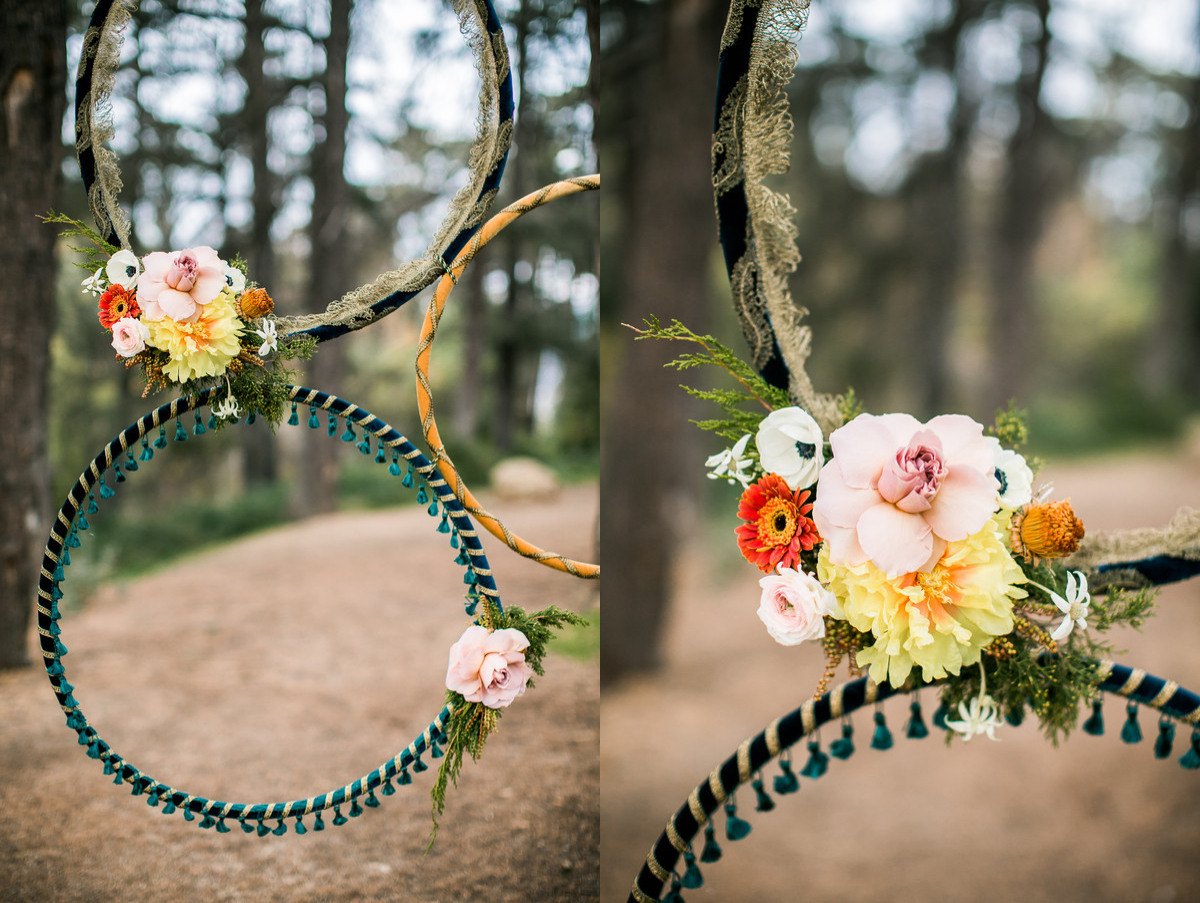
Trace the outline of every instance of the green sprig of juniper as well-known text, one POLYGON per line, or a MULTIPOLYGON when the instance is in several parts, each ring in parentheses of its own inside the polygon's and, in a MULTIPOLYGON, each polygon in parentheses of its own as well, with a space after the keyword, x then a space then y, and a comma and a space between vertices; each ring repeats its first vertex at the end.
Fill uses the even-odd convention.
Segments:
MULTIPOLYGON (((433 825, 430 838, 430 848, 436 838, 439 817, 444 811, 446 794, 450 785, 457 787, 457 778, 461 770, 464 755, 469 755, 473 761, 478 761, 489 734, 497 728, 502 712, 477 702, 469 702, 459 693, 447 690, 446 702, 452 712, 447 727, 445 755, 442 759, 431 793, 432 805, 431 813, 433 825)), ((544 676, 543 660, 555 631, 566 625, 586 626, 588 621, 579 615, 554 606, 530 614, 516 606, 508 606, 501 613, 485 598, 481 603, 482 609, 476 623, 491 630, 513 628, 522 632, 530 643, 524 653, 526 662, 537 677, 544 676)), ((527 684, 527 689, 535 686, 532 677, 527 684)))
POLYGON ((43 222, 67 226, 58 233, 62 239, 77 237, 85 238, 92 246, 68 244, 72 250, 83 256, 83 261, 75 261, 76 265, 84 269, 90 274, 105 266, 111 256, 121 249, 107 242, 96 229, 70 216, 51 210, 47 215, 39 217, 43 222))

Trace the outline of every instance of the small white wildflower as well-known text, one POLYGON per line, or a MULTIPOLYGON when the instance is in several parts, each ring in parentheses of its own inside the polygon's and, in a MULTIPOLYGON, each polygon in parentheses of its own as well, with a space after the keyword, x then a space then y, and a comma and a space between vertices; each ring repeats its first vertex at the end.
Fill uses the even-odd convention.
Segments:
POLYGON ((962 720, 946 719, 946 726, 963 735, 964 741, 968 741, 977 735, 986 734, 993 741, 999 740, 994 733, 995 729, 1003 724, 998 706, 990 695, 983 694, 971 700, 969 705, 965 702, 960 702, 959 711, 962 720))
POLYGON ((212 405, 211 409, 214 416, 222 420, 230 420, 237 419, 240 414, 240 408, 235 398, 229 393, 222 401, 215 405, 212 405))
POLYGON ((1063 622, 1051 633, 1052 640, 1059 641, 1066 638, 1076 626, 1087 629, 1086 619, 1089 613, 1090 595, 1087 584, 1086 575, 1079 571, 1069 571, 1067 577, 1066 599, 1044 587, 1051 597, 1054 603, 1064 614, 1063 622))
POLYGON ((263 339, 263 341, 258 351, 259 356, 265 356, 277 348, 278 337, 275 322, 271 320, 266 320, 259 328, 255 330, 256 334, 263 339))
POLYGON ((102 294, 105 289, 104 278, 104 268, 98 268, 94 274, 86 279, 82 283, 82 293, 90 293, 94 295, 102 294))
POLYGON ((751 435, 747 433, 730 449, 726 449, 708 458, 704 465, 711 470, 707 475, 711 479, 725 479, 731 484, 740 483, 744 489, 751 483, 751 476, 749 470, 753 462, 748 458, 743 456, 751 435))

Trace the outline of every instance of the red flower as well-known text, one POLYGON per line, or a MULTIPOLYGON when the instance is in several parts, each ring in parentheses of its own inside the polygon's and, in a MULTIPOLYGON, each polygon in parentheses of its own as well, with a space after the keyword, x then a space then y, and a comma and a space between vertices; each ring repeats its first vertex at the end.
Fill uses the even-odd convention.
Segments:
POLYGON ((813 507, 808 490, 793 492, 782 477, 771 472, 745 490, 741 497, 738 516, 746 522, 736 528, 740 550, 746 559, 757 566, 763 573, 771 573, 778 566, 799 568, 801 551, 810 551, 821 539, 809 514, 813 507))
POLYGON ((137 303, 135 293, 118 284, 114 284, 103 293, 99 301, 99 320, 105 328, 111 330, 114 324, 119 320, 126 317, 138 317, 142 312, 137 303))

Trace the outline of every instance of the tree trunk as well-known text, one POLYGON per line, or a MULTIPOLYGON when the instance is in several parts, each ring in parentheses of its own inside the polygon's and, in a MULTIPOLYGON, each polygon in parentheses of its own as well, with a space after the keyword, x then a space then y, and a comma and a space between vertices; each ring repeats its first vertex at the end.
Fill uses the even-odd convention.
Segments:
POLYGON ((712 0, 673 0, 652 11, 635 2, 625 6, 629 16, 654 15, 651 27, 638 27, 614 50, 600 87, 612 104, 630 104, 618 114, 620 139, 630 143, 618 156, 622 179, 630 191, 615 216, 619 246, 602 258, 605 317, 613 334, 604 363, 601 470, 604 501, 600 525, 606 561, 602 680, 606 682, 656 667, 664 617, 673 588, 672 571, 681 523, 696 513, 689 495, 701 470, 694 427, 686 421, 687 398, 663 365, 675 351, 665 343, 633 342, 631 333, 615 324, 637 324, 650 315, 685 320, 693 329, 704 331, 715 234, 710 168, 712 98, 696 86, 715 85, 721 18, 712 0), (618 62, 628 62, 629 77, 609 78, 618 62))
POLYGON ((0 221, 8 230, 0 258, 0 393, 4 405, 0 422, 0 669, 27 665, 26 636, 40 560, 50 521, 46 417, 50 338, 54 321, 56 272, 55 229, 35 219, 52 208, 61 176, 62 126, 65 100, 67 8, 64 0, 5 0, 0 12, 0 221))
MULTIPOLYGON (((263 0, 247 0, 245 16, 245 44, 237 69, 247 85, 246 103, 241 115, 244 131, 250 142, 250 157, 253 175, 252 216, 249 246, 244 250, 250 277, 272 294, 277 284, 275 257, 270 231, 276 207, 276 179, 268 164, 269 138, 268 120, 274 94, 264 72, 266 19, 263 9, 263 0)), ((276 444, 274 434, 260 419, 253 425, 239 430, 239 439, 243 453, 242 468, 243 481, 248 486, 272 484, 277 478, 276 444)))
MULTIPOLYGON (((311 246, 309 292, 310 303, 321 307, 353 286, 347 284, 347 274, 353 271, 346 225, 348 210, 348 190, 344 174, 348 112, 346 106, 346 71, 353 0, 333 0, 331 8, 331 29, 325 45, 327 67, 321 81, 324 89, 326 110, 321 122, 325 132, 324 140, 316 145, 313 152, 312 173, 314 196, 310 234, 311 246)), ((297 501, 301 513, 306 515, 331 511, 336 507, 338 460, 341 443, 329 440, 321 431, 306 431, 297 501)), ((307 378, 312 387, 331 392, 337 392, 345 368, 343 351, 338 340, 321 344, 307 369, 307 378)))

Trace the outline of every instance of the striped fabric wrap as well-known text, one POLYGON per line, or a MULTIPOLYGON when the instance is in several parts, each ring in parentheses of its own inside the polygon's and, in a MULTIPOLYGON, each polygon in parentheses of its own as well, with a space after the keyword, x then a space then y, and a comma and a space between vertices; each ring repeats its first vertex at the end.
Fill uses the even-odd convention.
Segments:
MULTIPOLYGON (((148 413, 111 440, 80 475, 57 514, 44 552, 37 594, 37 625, 43 662, 58 703, 89 757, 103 761, 106 774, 114 774, 114 782, 129 784, 135 795, 147 794, 149 802, 214 819, 232 818, 244 823, 257 821, 259 833, 265 833, 263 821, 303 816, 351 803, 351 816, 361 814, 357 799, 365 794, 367 806, 377 806, 376 789, 390 796, 392 778, 409 784, 408 768, 420 772, 428 767, 420 758, 428 750, 435 759, 442 754, 436 743, 446 737, 451 711, 445 706, 414 741, 373 771, 339 788, 312 797, 284 802, 248 803, 211 800, 165 784, 141 771, 111 748, 88 721, 75 699, 62 662, 68 652, 58 625, 62 583, 81 515, 86 514, 97 487, 105 489, 104 474, 119 469, 121 460, 156 431, 165 437, 164 427, 174 420, 182 432, 181 417, 209 403, 215 390, 210 389, 193 396, 176 399, 148 413)), ((314 389, 294 386, 288 388, 291 402, 308 406, 315 417, 317 411, 345 420, 376 440, 378 450, 388 449, 420 475, 455 528, 473 591, 487 598, 502 611, 499 594, 476 528, 434 465, 400 433, 373 414, 345 400, 314 389)), ((273 833, 283 833, 282 824, 273 833)))

